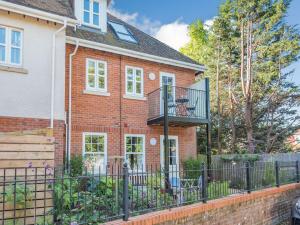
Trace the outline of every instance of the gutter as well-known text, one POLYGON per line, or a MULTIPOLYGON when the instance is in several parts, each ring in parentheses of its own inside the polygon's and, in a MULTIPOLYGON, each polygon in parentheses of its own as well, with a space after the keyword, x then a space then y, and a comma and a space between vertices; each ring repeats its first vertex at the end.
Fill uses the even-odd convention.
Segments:
POLYGON ((78 40, 80 46, 94 49, 98 50, 105 51, 121 55, 132 57, 154 62, 159 63, 175 66, 204 72, 205 70, 205 66, 196 64, 189 63, 177 60, 152 55, 135 51, 122 48, 104 44, 96 42, 86 40, 68 36, 66 38, 66 43, 71 44, 75 44, 78 40))
POLYGON ((40 10, 12 3, 2 0, 0 0, 0 9, 7 11, 10 11, 15 13, 32 17, 36 17, 47 21, 51 21, 56 23, 60 23, 61 24, 66 20, 67 25, 70 26, 75 27, 78 22, 76 19, 74 19, 63 16, 58 15, 40 10))
POLYGON ((50 128, 53 129, 54 125, 54 114, 55 88, 55 77, 56 59, 56 35, 65 29, 66 29, 67 25, 67 21, 65 18, 64 23, 64 25, 56 31, 53 33, 52 40, 52 60, 51 77, 51 105, 50 122, 50 128))
POLYGON ((67 133, 68 133, 66 137, 68 139, 66 140, 67 146, 66 150, 67 164, 67 168, 69 169, 70 164, 69 164, 71 156, 71 141, 72 123, 72 64, 73 58, 76 54, 79 46, 79 41, 77 41, 76 44, 76 46, 74 50, 69 56, 69 87, 68 106, 68 123, 67 127, 68 127, 67 133))

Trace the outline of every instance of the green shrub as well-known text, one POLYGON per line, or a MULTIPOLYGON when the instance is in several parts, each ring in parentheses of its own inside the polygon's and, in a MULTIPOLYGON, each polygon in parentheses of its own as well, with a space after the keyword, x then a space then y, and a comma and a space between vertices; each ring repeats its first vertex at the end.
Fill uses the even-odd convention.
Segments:
POLYGON ((70 173, 71 177, 75 177, 79 176, 83 174, 84 163, 83 158, 81 155, 73 155, 70 160, 70 173))
POLYGON ((227 181, 223 182, 215 181, 217 182, 213 182, 209 183, 207 190, 208 199, 216 199, 222 197, 228 196, 230 192, 229 191, 229 183, 227 181))
POLYGON ((186 177, 184 178, 193 179, 197 179, 200 177, 201 173, 201 168, 202 164, 206 162, 206 157, 205 159, 203 155, 200 155, 196 158, 198 159, 190 158, 187 160, 183 161, 184 174, 186 177))

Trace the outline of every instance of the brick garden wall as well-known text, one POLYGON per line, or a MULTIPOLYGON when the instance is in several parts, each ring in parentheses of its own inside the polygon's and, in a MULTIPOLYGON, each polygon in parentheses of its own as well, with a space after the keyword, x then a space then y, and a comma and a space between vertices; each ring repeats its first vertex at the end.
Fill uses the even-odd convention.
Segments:
MULTIPOLYGON (((163 135, 163 127, 155 126, 147 126, 148 108, 148 104, 147 100, 139 100, 127 99, 122 96, 125 94, 125 65, 142 68, 144 72, 144 96, 160 87, 160 72, 166 72, 175 74, 176 78, 176 86, 187 87, 195 82, 195 72, 191 70, 147 61, 119 55, 83 47, 79 47, 78 51, 73 59, 72 96, 72 142, 71 153, 82 155, 82 132, 100 132, 107 133, 108 153, 108 157, 117 156, 124 156, 124 134, 144 134, 146 143, 146 164, 160 164, 160 135, 163 135), (108 84, 107 89, 110 96, 103 96, 87 94, 84 93, 86 81, 86 59, 89 58, 107 62, 108 75, 107 80, 108 84), (157 143, 154 147, 149 144, 151 138, 156 138, 157 143), (148 78, 150 72, 156 74, 156 79, 153 81, 148 78)), ((175 128, 171 127, 168 134, 178 136, 179 144, 179 158, 182 160, 196 155, 196 131, 194 127, 190 128, 175 128)), ((66 104, 65 108, 68 109, 69 66, 69 61, 67 57, 66 64, 66 104)), ((66 58, 74 49, 73 45, 67 44, 66 49, 66 58)))
POLYGON ((117 221, 111 222, 110 225, 150 225, 154 224, 165 225, 196 225, 200 224, 209 225, 266 225, 279 225, 291 224, 291 209, 294 199, 300 196, 300 184, 291 184, 275 188, 271 188, 251 193, 252 194, 244 194, 211 201, 205 204, 201 203, 196 204, 153 213, 131 218, 129 222, 117 221))

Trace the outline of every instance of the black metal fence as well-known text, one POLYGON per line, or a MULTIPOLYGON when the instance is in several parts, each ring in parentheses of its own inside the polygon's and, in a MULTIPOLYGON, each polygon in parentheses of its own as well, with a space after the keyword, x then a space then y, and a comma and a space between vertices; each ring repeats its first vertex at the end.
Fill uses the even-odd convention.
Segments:
POLYGON ((67 171, 49 168, 34 168, 0 169, 0 224, 4 225, 35 224, 56 224, 67 225, 100 223, 122 218, 126 220, 131 216, 173 207, 216 199, 231 195, 239 194, 290 183, 299 182, 299 166, 298 162, 281 162, 269 163, 265 162, 245 163, 234 163, 230 165, 216 164, 208 168, 204 164, 198 169, 187 169, 172 167, 169 171, 169 180, 165 178, 164 170, 158 166, 137 167, 137 171, 129 171, 128 166, 114 165, 108 166, 105 171, 98 171, 94 168, 86 168, 82 171, 76 170, 67 171), (166 180, 170 183, 165 184, 166 180))

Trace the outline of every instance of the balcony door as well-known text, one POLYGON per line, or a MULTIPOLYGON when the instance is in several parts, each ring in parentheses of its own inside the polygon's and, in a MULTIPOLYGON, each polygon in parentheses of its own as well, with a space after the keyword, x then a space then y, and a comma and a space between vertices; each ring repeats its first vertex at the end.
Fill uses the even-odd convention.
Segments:
MULTIPOLYGON (((163 72, 161 72, 160 75, 160 85, 161 89, 160 100, 161 98, 160 105, 160 114, 163 115, 164 113, 164 101, 163 96, 164 98, 163 91, 163 87, 164 85, 168 85, 168 106, 175 105, 175 74, 163 72)), ((169 107, 168 110, 170 115, 174 114, 174 107, 169 107)))
MULTIPOLYGON (((178 184, 179 176, 179 155, 178 140, 178 136, 168 136, 169 142, 169 158, 168 162, 169 166, 169 179, 172 185, 172 186, 176 186, 177 182, 178 184)), ((161 135, 160 138, 160 151, 161 167, 164 168, 164 160, 165 156, 164 152, 164 135, 161 135)))

